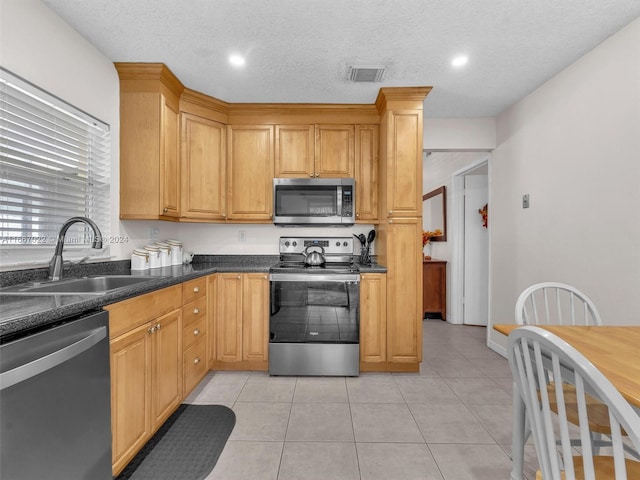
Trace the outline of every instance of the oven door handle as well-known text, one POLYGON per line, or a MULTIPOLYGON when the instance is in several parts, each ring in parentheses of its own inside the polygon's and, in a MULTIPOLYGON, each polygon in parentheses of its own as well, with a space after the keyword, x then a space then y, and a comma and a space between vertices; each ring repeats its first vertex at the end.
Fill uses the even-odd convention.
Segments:
POLYGON ((330 282, 340 283, 349 282, 360 283, 360 274, 306 274, 302 273, 298 274, 286 273, 284 274, 272 273, 269 277, 271 281, 288 282, 304 282, 308 283, 321 282, 325 283, 330 282))

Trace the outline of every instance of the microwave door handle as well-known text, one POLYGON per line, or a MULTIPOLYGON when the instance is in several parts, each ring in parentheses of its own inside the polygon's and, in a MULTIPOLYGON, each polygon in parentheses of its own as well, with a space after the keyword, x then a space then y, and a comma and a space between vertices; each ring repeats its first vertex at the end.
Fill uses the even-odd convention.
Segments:
POLYGON ((342 217, 342 194, 343 194, 341 185, 340 185, 338 186, 337 187, 337 212, 336 212, 338 217, 342 217))

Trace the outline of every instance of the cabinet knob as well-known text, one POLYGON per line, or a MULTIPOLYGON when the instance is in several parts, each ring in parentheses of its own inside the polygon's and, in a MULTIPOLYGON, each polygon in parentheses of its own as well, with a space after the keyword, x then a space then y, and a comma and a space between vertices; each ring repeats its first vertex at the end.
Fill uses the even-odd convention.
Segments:
POLYGON ((267 275, 264 275, 264 278, 265 280, 269 278, 268 277, 267 275))
POLYGON ((388 213, 390 216, 393 212, 393 210, 389 210, 388 213))
POLYGON ((314 174, 312 173, 309 174, 310 177, 314 177, 314 174))
POLYGON ((228 216, 226 214, 222 214, 222 218, 226 218, 228 216))
POLYGON ((155 327, 156 327, 156 330, 160 330, 162 326, 159 322, 155 327))
POLYGON ((239 281, 241 278, 241 276, 239 275, 236 277, 239 281))
POLYGON ((193 361, 193 362, 195 365, 199 364, 201 360, 200 357, 196 357, 193 361))
POLYGON ((356 218, 360 218, 360 213, 357 212, 356 214, 356 218))
POLYGON ((199 314, 200 312, 198 308, 194 308, 193 313, 195 315, 199 314))
POLYGON ((388 223, 391 224, 393 223, 393 220, 389 220, 388 223))
POLYGON ((167 213, 168 211, 168 207, 164 207, 163 210, 164 213, 167 213))
POLYGON ((193 334, 194 336, 198 336, 200 334, 200 330, 196 328, 193 332, 193 334))
POLYGON ((153 327, 149 327, 148 332, 151 334, 155 333, 156 329, 156 326, 151 326, 153 327))
POLYGON ((200 291, 198 286, 197 286, 193 288, 193 292, 196 293, 198 293, 200 291))

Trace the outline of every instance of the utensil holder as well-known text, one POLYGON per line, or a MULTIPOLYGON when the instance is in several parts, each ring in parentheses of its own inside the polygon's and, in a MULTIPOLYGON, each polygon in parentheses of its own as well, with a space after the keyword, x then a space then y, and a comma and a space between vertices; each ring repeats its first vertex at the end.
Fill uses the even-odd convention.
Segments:
POLYGON ((366 247, 362 247, 360 254, 360 264, 365 265, 371 265, 371 262, 370 247, 368 244, 366 247))

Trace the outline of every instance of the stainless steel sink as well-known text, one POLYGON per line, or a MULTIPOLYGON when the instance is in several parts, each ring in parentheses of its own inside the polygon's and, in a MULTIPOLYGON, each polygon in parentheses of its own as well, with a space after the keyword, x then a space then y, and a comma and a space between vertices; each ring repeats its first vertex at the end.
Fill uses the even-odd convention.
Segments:
POLYGON ((116 290, 151 281, 156 280, 163 277, 141 277, 125 275, 107 275, 103 276, 66 279, 55 281, 35 282, 27 284, 16 285, 0 289, 0 295, 101 295, 112 292, 116 290))

